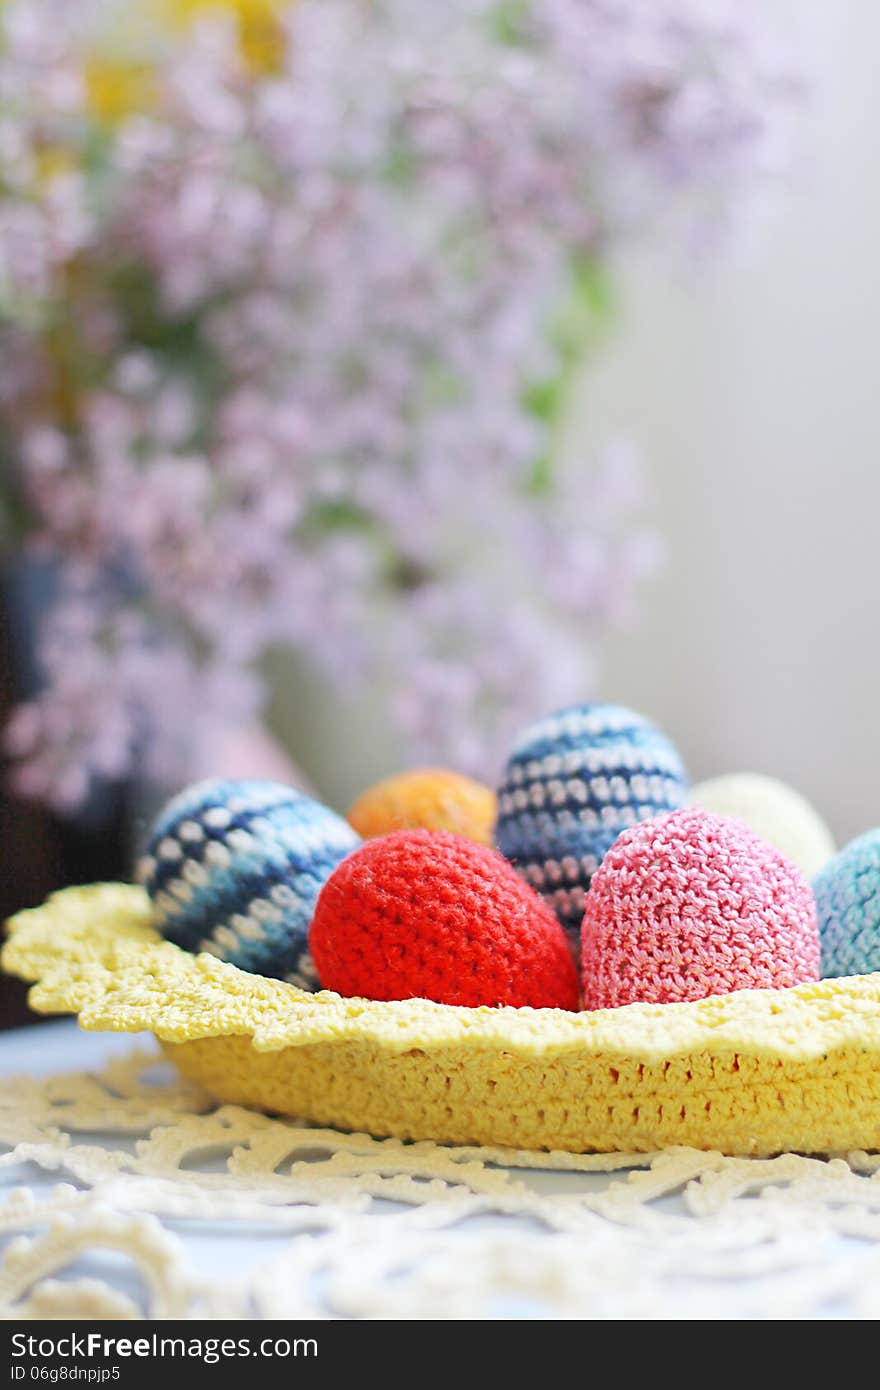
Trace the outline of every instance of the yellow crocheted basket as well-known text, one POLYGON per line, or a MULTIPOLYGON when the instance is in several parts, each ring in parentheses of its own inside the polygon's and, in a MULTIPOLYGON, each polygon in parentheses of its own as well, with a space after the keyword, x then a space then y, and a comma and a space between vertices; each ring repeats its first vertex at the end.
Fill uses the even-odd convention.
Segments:
POLYGON ((5 970, 35 983, 29 1001, 41 1013, 75 1012, 85 1030, 152 1031, 179 1069, 222 1100, 381 1136, 550 1150, 643 1152, 678 1144, 742 1155, 880 1148, 880 974, 827 981, 783 991, 745 991, 689 1004, 641 1005, 576 1014, 555 1010, 449 1007, 421 1000, 387 1003, 304 992, 290 985, 243 972, 207 954, 194 956, 161 939, 151 926, 148 899, 140 888, 122 885, 100 885, 57 893, 44 906, 14 917, 1 960, 5 970))

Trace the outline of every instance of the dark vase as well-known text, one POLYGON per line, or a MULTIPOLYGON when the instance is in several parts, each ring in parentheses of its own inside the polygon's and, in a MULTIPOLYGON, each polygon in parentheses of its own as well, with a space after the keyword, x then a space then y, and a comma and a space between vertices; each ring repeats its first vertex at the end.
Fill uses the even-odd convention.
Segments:
MULTIPOLYGON (((53 891, 67 885, 125 876, 128 860, 130 791, 125 785, 98 785, 77 817, 63 818, 14 795, 9 786, 8 767, 3 763, 0 784, 0 922, 23 908, 38 905, 53 891)), ((0 570, 0 726, 4 726, 13 705, 37 691, 40 679, 34 639, 42 616, 53 599, 58 577, 50 562, 19 557, 0 570)), ((27 1009, 25 986, 0 974, 0 1029, 36 1021, 36 1016, 27 1009)))

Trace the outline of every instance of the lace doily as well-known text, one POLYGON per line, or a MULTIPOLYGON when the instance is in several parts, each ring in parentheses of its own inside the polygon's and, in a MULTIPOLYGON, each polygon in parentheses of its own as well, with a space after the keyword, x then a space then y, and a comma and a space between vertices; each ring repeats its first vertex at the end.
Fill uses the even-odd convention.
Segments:
POLYGON ((385 1317, 467 1318, 516 1315, 571 1317, 724 1316, 734 1310, 752 1316, 802 1317, 844 1308, 851 1316, 876 1317, 880 1307, 880 1157, 860 1152, 831 1158, 736 1159, 680 1148, 653 1155, 578 1156, 379 1140, 276 1119, 233 1106, 218 1106, 148 1053, 89 1074, 5 1081, 0 1094, 1 1182, 0 1312, 7 1318, 385 1317), (218 1251, 247 1237, 260 1256, 234 1277, 211 1277, 218 1251))

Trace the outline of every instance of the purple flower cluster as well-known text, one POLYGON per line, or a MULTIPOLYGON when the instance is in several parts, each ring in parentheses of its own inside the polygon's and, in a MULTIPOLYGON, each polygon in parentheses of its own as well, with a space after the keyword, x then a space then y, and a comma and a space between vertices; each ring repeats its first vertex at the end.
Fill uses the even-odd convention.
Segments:
POLYGON ((343 689, 380 679, 392 690, 389 711, 412 756, 488 773, 516 724, 592 688, 602 631, 628 617, 635 585, 653 565, 653 544, 632 521, 640 490, 631 450, 614 444, 602 458, 559 464, 557 438, 566 385, 590 327, 590 289, 623 239, 663 225, 712 236, 779 165, 796 93, 781 61, 764 43, 756 3, 647 0, 299 0, 281 13, 283 41, 270 72, 245 62, 233 18, 218 14, 157 45, 150 100, 110 125, 93 110, 85 6, 58 0, 10 0, 0 11, 0 415, 34 544, 57 559, 64 589, 43 633, 44 690, 16 713, 7 734, 27 793, 74 806, 95 776, 180 774, 195 737, 260 712, 260 659, 271 646, 294 646, 343 689))

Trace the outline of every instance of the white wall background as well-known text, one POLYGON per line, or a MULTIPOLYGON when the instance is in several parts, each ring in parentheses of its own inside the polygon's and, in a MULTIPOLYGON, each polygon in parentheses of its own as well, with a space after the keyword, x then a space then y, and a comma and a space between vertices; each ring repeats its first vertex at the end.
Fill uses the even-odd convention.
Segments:
POLYGON ((814 799, 842 840, 880 821, 880 352, 880 7, 875 0, 801 0, 790 8, 815 72, 811 108, 800 132, 792 185, 768 234, 745 263, 725 264, 696 279, 672 274, 668 257, 656 256, 625 267, 621 318, 603 358, 586 373, 574 427, 584 438, 627 431, 641 443, 648 460, 653 514, 668 551, 665 572, 647 597, 639 631, 613 640, 603 693, 651 713, 677 739, 695 778, 725 770, 762 770, 789 780, 814 799))

